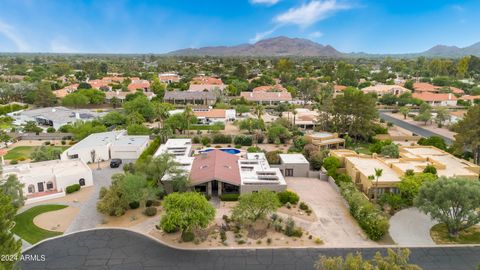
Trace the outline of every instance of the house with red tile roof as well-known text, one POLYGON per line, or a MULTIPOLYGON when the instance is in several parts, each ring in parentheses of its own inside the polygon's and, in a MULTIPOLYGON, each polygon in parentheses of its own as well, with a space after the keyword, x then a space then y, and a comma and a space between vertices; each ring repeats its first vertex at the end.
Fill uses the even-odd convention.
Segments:
POLYGON ((277 85, 272 85, 260 86, 253 88, 253 92, 261 91, 268 92, 287 92, 287 89, 285 88, 280 84, 275 84, 277 85))
POLYGON ((204 76, 199 76, 192 78, 192 79, 190 84, 209 85, 223 85, 223 83, 221 79, 219 78, 204 76))
POLYGON ((431 105, 432 106, 456 106, 457 104, 457 98, 451 93, 444 94, 434 93, 425 92, 421 93, 413 93, 411 97, 419 99, 431 105))
MULTIPOLYGON (((227 152, 223 149, 216 149, 212 148, 208 149, 200 150, 198 154, 193 156, 191 155, 192 143, 190 139, 170 139, 164 144, 162 144, 154 156, 164 153, 172 154, 181 167, 189 177, 191 187, 197 191, 202 192, 211 196, 217 196, 229 193, 239 194, 255 192, 260 190, 281 191, 286 190, 286 182, 281 171, 278 167, 270 167, 264 153, 247 153, 246 158, 239 155, 227 152)), ((165 176, 163 180, 167 184, 170 176, 165 176)))
POLYGON ((462 95, 466 93, 461 89, 455 87, 449 86, 436 86, 429 83, 421 82, 417 82, 413 84, 414 92, 420 93, 425 92, 437 93, 441 93, 443 88, 449 88, 451 92, 458 95, 462 95))
POLYGON ((150 90, 150 83, 148 80, 144 80, 136 79, 134 80, 132 80, 130 84, 128 86, 128 90, 132 92, 134 92, 138 90, 142 90, 144 92, 149 92, 150 90))
POLYGON ((477 103, 480 102, 480 95, 473 96, 471 95, 466 95, 462 96, 458 99, 465 101, 472 103, 470 104, 477 102, 477 103))
POLYGON ((77 89, 79 85, 80 84, 74 84, 70 85, 58 90, 54 90, 53 92, 57 98, 63 98, 69 94, 75 92, 77 89))

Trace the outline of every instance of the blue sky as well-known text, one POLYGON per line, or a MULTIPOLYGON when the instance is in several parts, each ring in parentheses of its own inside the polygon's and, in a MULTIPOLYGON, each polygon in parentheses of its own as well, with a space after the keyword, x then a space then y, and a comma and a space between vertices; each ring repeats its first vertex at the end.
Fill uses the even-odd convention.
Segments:
POLYGON ((453 1, 449 0, 259 0, 175 0, 163 1, 131 0, 0 0, 0 52, 79 52, 118 53, 162 53, 182 48, 250 43, 260 39, 282 35, 307 38, 322 44, 329 44, 343 52, 396 53, 419 52, 438 44, 467 46, 480 41, 480 4, 478 0, 453 1))

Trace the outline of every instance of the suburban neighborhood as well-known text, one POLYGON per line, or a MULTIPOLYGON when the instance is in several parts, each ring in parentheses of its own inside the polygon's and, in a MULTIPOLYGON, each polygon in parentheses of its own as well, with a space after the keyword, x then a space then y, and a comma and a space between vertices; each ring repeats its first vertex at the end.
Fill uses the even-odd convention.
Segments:
MULTIPOLYGON (((103 14, 97 25, 99 33, 117 32, 116 26, 131 34, 127 42, 114 42, 119 38, 109 35, 109 44, 99 45, 103 39, 95 34, 86 50, 58 50, 66 47, 53 44, 51 50, 31 49, 16 35, 23 32, 6 23, 8 18, 0 8, 0 270, 21 269, 304 269, 327 270, 380 269, 480 269, 480 43, 465 47, 437 45, 426 51, 414 52, 416 36, 406 46, 389 48, 383 41, 366 52, 359 52, 366 45, 359 39, 319 44, 332 35, 331 31, 307 33, 318 23, 360 9, 349 1, 311 0, 298 4, 283 1, 247 1, 230 4, 239 10, 228 9, 229 18, 221 12, 229 3, 190 3, 188 8, 176 4, 106 2, 113 9, 106 13, 96 4, 76 0, 60 6, 57 0, 40 7, 38 1, 23 4, 5 3, 6 9, 27 11, 34 7, 53 17, 51 7, 61 10, 71 6, 78 14, 69 13, 74 21, 86 10, 103 14), (236 46, 237 35, 244 35, 240 28, 227 39, 223 24, 236 22, 245 8, 259 16, 286 8, 269 22, 272 29, 236 46), (178 28, 178 21, 193 23, 199 30, 192 36, 192 28, 178 28), (149 13, 155 13, 171 21, 168 26, 149 13), (214 35, 204 29, 204 23, 220 31, 214 35), (192 42, 174 38, 189 34, 192 42), (114 24, 122 16, 126 23, 114 24), (156 40, 157 31, 164 39, 156 40), (153 30, 145 36, 144 28, 153 30)), ((362 8, 380 16, 374 5, 385 8, 394 17, 404 13, 385 3, 370 3, 362 8)), ((446 14, 428 0, 424 5, 408 3, 425 9, 422 14, 446 14)), ((83 27, 70 27, 73 34, 91 33, 93 26, 85 22, 83 27)), ((467 4, 442 6, 460 14, 470 12, 467 4)), ((401 22, 393 26, 402 38, 401 22)), ((339 24, 328 29, 343 31, 339 24)), ((241 18, 252 18, 247 11, 241 18)), ((252 22, 241 22, 249 29, 252 22)))

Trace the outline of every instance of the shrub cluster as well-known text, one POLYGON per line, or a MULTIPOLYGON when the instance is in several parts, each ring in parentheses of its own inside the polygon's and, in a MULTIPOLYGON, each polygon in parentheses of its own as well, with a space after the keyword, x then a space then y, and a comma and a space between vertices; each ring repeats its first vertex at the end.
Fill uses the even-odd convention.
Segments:
POLYGON ((11 112, 17 111, 19 110, 28 108, 28 105, 22 105, 14 103, 9 105, 0 106, 0 115, 4 115, 11 112))
POLYGON ((388 231, 389 227, 389 223, 388 219, 380 209, 366 198, 364 194, 359 191, 352 182, 342 182, 338 181, 342 196, 345 198, 349 206, 351 215, 356 219, 360 226, 370 239, 376 241, 381 239, 388 231))
POLYGON ((232 143, 232 137, 230 135, 220 134, 214 134, 212 137, 212 142, 215 144, 228 144, 232 143))
POLYGON ((146 216, 155 216, 157 213, 157 208, 152 206, 150 206, 146 208, 144 213, 145 213, 146 216))
POLYGON ((220 196, 220 200, 223 201, 238 201, 239 197, 239 194, 223 194, 220 196))
POLYGON ((251 146, 253 141, 252 137, 250 136, 240 135, 236 135, 234 139, 234 144, 236 145, 247 146, 251 146))
POLYGON ((79 184, 72 184, 74 185, 67 186, 65 190, 66 194, 69 194, 77 191, 81 189, 79 188, 81 188, 79 184))
POLYGON ((294 192, 289 190, 284 190, 286 191, 278 192, 277 195, 279 200, 282 205, 284 205, 287 203, 293 204, 295 205, 297 204, 299 200, 299 196, 294 192))

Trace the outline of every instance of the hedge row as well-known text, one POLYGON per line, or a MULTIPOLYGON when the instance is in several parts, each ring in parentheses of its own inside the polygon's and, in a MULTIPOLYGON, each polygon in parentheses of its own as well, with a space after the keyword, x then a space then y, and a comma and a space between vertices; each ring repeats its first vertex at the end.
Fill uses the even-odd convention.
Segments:
POLYGON ((253 140, 252 136, 240 135, 238 135, 232 138, 232 136, 228 135, 220 134, 216 134, 212 136, 195 136, 192 140, 192 142, 197 144, 200 143, 206 145, 211 143, 216 144, 231 144, 233 140, 234 145, 247 146, 251 146, 253 142, 253 140))
POLYGON ((221 195, 220 196, 220 200, 223 201, 238 201, 240 195, 238 194, 223 194, 221 195))
POLYGON ((225 129, 225 125, 224 124, 218 125, 192 125, 188 128, 191 130, 223 130, 225 129))
POLYGON ((376 241, 380 240, 388 231, 389 227, 389 221, 385 214, 380 210, 378 206, 370 202, 363 193, 358 190, 355 185, 348 176, 341 176, 344 174, 338 174, 336 181, 339 185, 342 194, 349 206, 351 215, 356 219, 360 226, 370 239, 376 241))
POLYGON ((155 152, 159 147, 161 143, 161 141, 160 137, 156 137, 153 141, 142 153, 137 160, 136 163, 142 162, 146 160, 148 156, 150 156, 154 154, 155 152))
POLYGON ((17 111, 19 110, 28 108, 28 105, 12 104, 10 105, 8 105, 0 106, 0 115, 4 115, 11 112, 17 111))
POLYGON ((74 185, 67 186, 65 190, 66 194, 69 194, 77 191, 81 189, 79 188, 81 188, 79 184, 72 184, 74 185))

